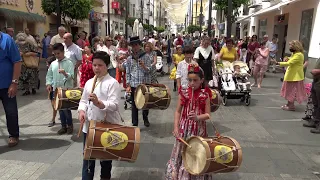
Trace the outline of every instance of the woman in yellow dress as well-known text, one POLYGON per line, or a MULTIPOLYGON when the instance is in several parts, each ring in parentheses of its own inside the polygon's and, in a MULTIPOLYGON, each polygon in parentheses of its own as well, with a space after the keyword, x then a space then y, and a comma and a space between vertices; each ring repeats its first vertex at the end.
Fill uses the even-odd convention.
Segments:
POLYGON ((176 48, 176 54, 173 54, 173 60, 175 67, 171 70, 170 79, 173 79, 174 81, 174 87, 173 91, 176 91, 177 89, 176 73, 177 66, 179 62, 183 61, 185 57, 183 53, 182 55, 183 50, 181 45, 178 45, 176 48))
POLYGON ((238 60, 238 55, 236 50, 234 46, 234 43, 232 39, 228 39, 226 42, 226 47, 224 47, 220 50, 219 59, 218 57, 220 64, 223 61, 230 61, 228 62, 232 63, 237 60, 238 60))

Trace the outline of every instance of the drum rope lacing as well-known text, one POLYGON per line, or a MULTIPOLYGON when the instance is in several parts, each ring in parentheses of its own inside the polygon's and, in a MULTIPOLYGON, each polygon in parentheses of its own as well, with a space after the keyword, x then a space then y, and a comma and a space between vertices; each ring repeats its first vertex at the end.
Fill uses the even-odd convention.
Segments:
POLYGON ((102 128, 92 127, 89 129, 101 130, 107 132, 109 132, 111 135, 116 141, 108 146, 104 147, 97 147, 89 146, 88 149, 95 150, 101 150, 110 154, 118 158, 118 161, 124 160, 128 161, 132 161, 132 159, 121 157, 113 153, 108 151, 107 149, 110 147, 118 145, 125 142, 131 143, 135 143, 139 144, 139 143, 133 140, 125 140, 121 137, 120 137, 114 133, 111 132, 111 130, 119 129, 127 126, 119 126, 121 127, 107 128, 102 128))
MULTIPOLYGON (((166 106, 162 106, 155 104, 159 102, 159 101, 166 100, 170 100, 170 98, 164 98, 160 99, 154 102, 148 102, 145 104, 153 104, 160 109, 166 109, 166 106)), ((153 94, 161 91, 168 90, 167 88, 159 87, 155 89, 153 93, 147 92, 144 93, 146 94, 153 94)))

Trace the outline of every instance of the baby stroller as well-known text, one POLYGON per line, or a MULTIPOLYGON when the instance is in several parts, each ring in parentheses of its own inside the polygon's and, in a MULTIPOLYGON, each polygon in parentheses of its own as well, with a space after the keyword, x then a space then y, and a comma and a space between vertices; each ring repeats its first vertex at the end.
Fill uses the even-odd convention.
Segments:
POLYGON ((218 73, 219 77, 219 82, 221 83, 220 88, 222 99, 222 103, 225 107, 227 104, 227 99, 240 99, 241 102, 245 102, 245 105, 249 106, 250 105, 251 95, 251 85, 249 81, 248 82, 248 77, 251 75, 248 73, 249 69, 247 66, 247 64, 241 61, 236 61, 233 63, 231 63, 227 61, 223 61, 223 63, 218 65, 217 66, 218 73), (234 69, 235 66, 238 69, 234 69))
MULTIPOLYGON (((131 98, 131 93, 129 93, 125 92, 124 97, 125 101, 124 102, 124 109, 127 110, 128 108, 128 104, 127 106, 128 102, 131 106, 132 103, 131 98)), ((129 110, 131 108, 130 106, 129 110)))
POLYGON ((159 50, 155 50, 155 51, 157 55, 156 70, 157 73, 160 73, 161 76, 165 75, 165 72, 163 70, 163 55, 161 51, 159 50))

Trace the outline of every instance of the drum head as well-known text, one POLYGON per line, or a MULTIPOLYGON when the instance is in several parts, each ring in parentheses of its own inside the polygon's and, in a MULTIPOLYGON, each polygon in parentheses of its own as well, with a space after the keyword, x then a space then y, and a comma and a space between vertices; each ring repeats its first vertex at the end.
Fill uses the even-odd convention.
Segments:
POLYGON ((144 106, 146 102, 145 96, 144 95, 142 89, 143 86, 138 86, 135 93, 135 99, 134 99, 137 109, 142 109, 144 106))
POLYGON ((188 172, 194 175, 196 175, 200 174, 205 170, 207 161, 207 156, 209 148, 206 143, 207 142, 202 141, 202 138, 198 137, 192 137, 187 141, 191 148, 185 147, 185 151, 183 153, 183 161, 184 165, 188 172))

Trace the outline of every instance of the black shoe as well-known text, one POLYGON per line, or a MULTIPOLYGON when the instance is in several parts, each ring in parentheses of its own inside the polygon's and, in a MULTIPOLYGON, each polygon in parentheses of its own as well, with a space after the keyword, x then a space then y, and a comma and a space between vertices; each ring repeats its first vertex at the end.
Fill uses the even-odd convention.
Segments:
POLYGON ((138 124, 132 124, 132 126, 134 126, 138 127, 138 124))
POLYGON ((36 94, 36 90, 34 89, 32 89, 32 94, 35 95, 36 94))
POLYGON ((73 125, 69 126, 67 128, 67 134, 72 134, 73 132, 73 125))
POLYGON ((320 123, 317 124, 315 129, 311 129, 310 132, 316 134, 320 134, 320 123))
POLYGON ((311 119, 307 122, 305 123, 303 123, 304 128, 305 127, 314 128, 316 128, 316 125, 319 123, 315 123, 317 122, 311 119))
POLYGON ((144 124, 147 128, 148 126, 149 128, 150 124, 148 120, 144 120, 144 124))
POLYGON ((301 119, 303 120, 310 120, 312 118, 310 116, 306 116, 301 119))
POLYGON ((66 127, 62 127, 57 133, 60 135, 66 134, 67 132, 67 128, 66 127))
POLYGON ((26 91, 21 95, 24 96, 30 95, 30 91, 28 91, 30 90, 26 91))
POLYGON ((53 127, 55 124, 56 123, 51 121, 48 125, 48 127, 53 127))

